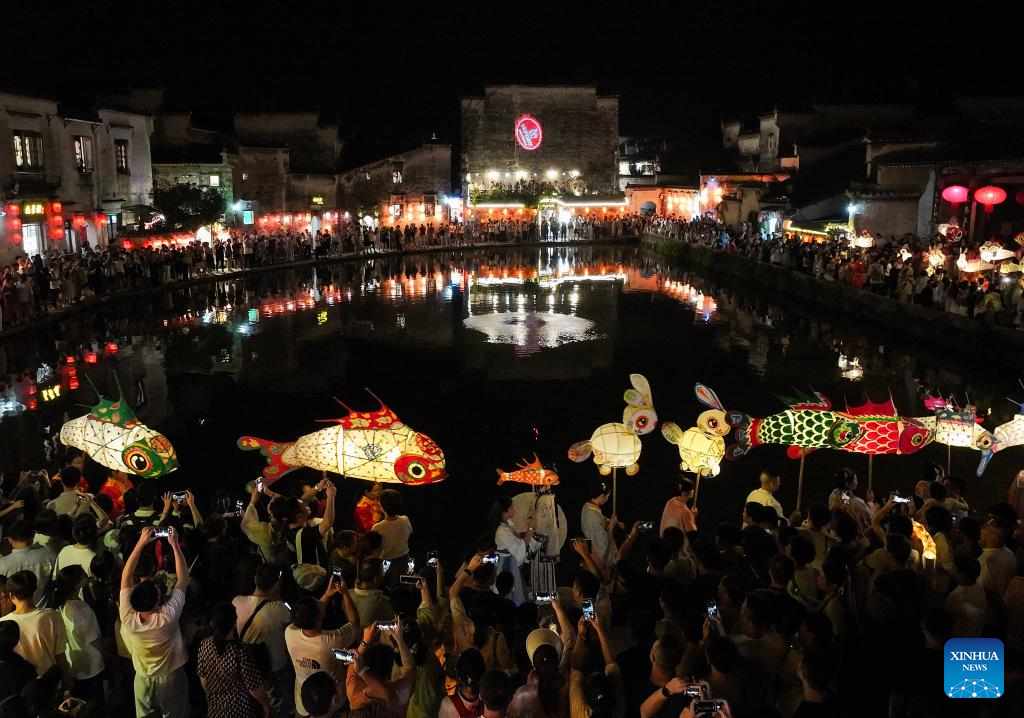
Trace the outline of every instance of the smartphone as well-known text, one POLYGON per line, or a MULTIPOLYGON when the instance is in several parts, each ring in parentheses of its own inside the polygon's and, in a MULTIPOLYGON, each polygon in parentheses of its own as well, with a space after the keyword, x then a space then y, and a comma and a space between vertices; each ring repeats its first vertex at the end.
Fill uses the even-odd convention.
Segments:
POLYGON ((693 702, 692 707, 694 718, 717 718, 722 710, 727 706, 727 702, 719 699, 701 700, 693 702))
POLYGON ((498 560, 498 554, 493 552, 487 554, 482 557, 482 563, 496 564, 498 560))
POLYGON ((79 503, 89 503, 92 501, 92 497, 87 494, 78 494, 76 497, 76 501, 79 503))
POLYGON ((416 569, 416 562, 414 558, 410 556, 407 562, 407 569, 406 573, 411 574, 415 573, 416 569))
POLYGON ((420 578, 418 575, 412 574, 406 574, 400 576, 399 580, 400 584, 415 586, 419 585, 420 578))
POLYGON ((593 602, 591 599, 585 599, 581 605, 584 620, 591 623, 595 617, 595 612, 593 602))
POLYGON ((427 556, 426 565, 432 568, 438 566, 438 551, 428 551, 427 556))
POLYGON ((842 503, 845 504, 849 504, 851 499, 850 495, 845 493, 843 493, 841 497, 842 503))
POLYGON ((709 684, 705 681, 699 681, 692 678, 688 678, 685 694, 692 697, 695 700, 705 700, 711 698, 711 692, 709 684))
POLYGON ((712 621, 720 621, 720 616, 719 609, 716 601, 709 601, 706 606, 706 614, 708 619, 712 621))
POLYGON ((333 649, 332 653, 335 659, 341 663, 350 664, 355 663, 357 656, 355 651, 346 649, 333 649))
POLYGON ((905 504, 909 504, 912 499, 908 498, 901 497, 898 492, 891 492, 889 498, 894 503, 905 504))
POLYGON ((375 624, 377 629, 380 631, 392 631, 397 629, 397 622, 393 621, 389 621, 387 622, 378 622, 375 624))
POLYGON ((291 605, 287 602, 282 602, 285 607, 286 607, 290 612, 292 609, 291 605))
POLYGON ((159 527, 154 529, 153 534, 154 538, 168 538, 173 531, 172 527, 159 527))
POLYGON ((384 559, 383 561, 382 559, 382 570, 384 574, 388 573, 391 565, 391 561, 389 560, 384 559))
POLYGON ((554 595, 550 593, 537 593, 535 599, 536 604, 540 605, 545 604, 551 604, 554 599, 554 595))
POLYGON ((654 528, 654 521, 643 521, 638 524, 638 530, 646 532, 647 531, 652 531, 654 528))
POLYGON ((171 494, 172 500, 179 503, 185 502, 187 499, 187 492, 183 491, 175 492, 171 494))
POLYGON ((265 488, 264 483, 262 477, 257 477, 255 484, 256 488, 259 493, 263 493, 265 488))
POLYGON ((344 583, 343 572, 341 568, 336 568, 332 570, 332 576, 344 587, 344 583))

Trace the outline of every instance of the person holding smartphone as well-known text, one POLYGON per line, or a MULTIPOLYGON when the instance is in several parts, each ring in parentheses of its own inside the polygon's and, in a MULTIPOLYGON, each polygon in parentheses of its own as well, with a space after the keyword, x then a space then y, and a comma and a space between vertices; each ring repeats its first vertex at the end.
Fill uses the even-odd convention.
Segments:
POLYGON ((687 534, 697 530, 696 517, 697 512, 696 508, 691 509, 689 505, 694 486, 692 481, 682 476, 677 483, 678 494, 667 501, 662 514, 659 531, 659 535, 663 535, 668 526, 675 527, 687 534))
POLYGON ((154 528, 146 527, 141 531, 139 539, 124 565, 120 587, 119 612, 123 642, 132 659, 135 671, 134 688, 136 712, 140 717, 159 712, 168 718, 186 718, 190 710, 188 680, 184 668, 188 658, 179 624, 190 578, 187 563, 178 541, 177 533, 172 530, 166 539, 174 555, 176 583, 166 602, 161 605, 159 589, 151 578, 135 583, 135 572, 144 548, 154 539, 154 528))
POLYGON ((353 712, 373 707, 378 718, 404 718, 410 697, 414 672, 414 662, 403 636, 401 619, 396 619, 391 628, 380 630, 377 623, 367 626, 357 649, 357 661, 348 666, 345 678, 345 686, 350 708, 353 712), (396 662, 396 653, 402 663, 396 677, 393 670, 396 662))

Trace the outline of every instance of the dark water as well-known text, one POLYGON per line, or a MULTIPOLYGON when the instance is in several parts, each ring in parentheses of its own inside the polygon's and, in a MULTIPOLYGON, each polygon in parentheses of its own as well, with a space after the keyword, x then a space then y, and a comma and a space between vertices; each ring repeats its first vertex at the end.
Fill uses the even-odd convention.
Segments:
MULTIPOLYGON (((206 495, 238 489, 260 469, 260 458, 234 448, 240 434, 288 441, 323 427, 316 421, 343 415, 333 396, 360 410, 377 406, 363 388, 371 388, 410 426, 433 437, 445 450, 450 478, 441 485, 402 489, 423 546, 464 542, 481 527, 494 495, 520 489, 495 486, 495 467, 509 468, 534 452, 561 474, 560 500, 575 531, 585 483, 598 475, 593 463, 573 464, 565 450, 605 422, 620 421, 629 372, 648 376, 659 417, 689 427, 701 409, 692 392, 696 380, 714 388, 728 408, 762 416, 784 408, 779 396, 817 388, 839 407, 892 395, 902 415, 925 415, 919 399, 921 383, 975 401, 991 428, 1013 416, 1006 394, 1024 399, 1015 377, 945 356, 940 333, 934 348, 910 343, 848 318, 828 317, 736 285, 718 285, 634 247, 556 247, 425 255, 282 271, 203 285, 91 309, 48 328, 0 342, 0 369, 5 373, 55 362, 88 343, 113 338, 119 343, 118 357, 80 368, 113 393, 115 368, 130 402, 145 394, 139 418, 165 433, 176 446, 182 469, 163 481, 168 487, 192 486, 206 495), (865 374, 861 381, 844 380, 837 365, 839 353, 859 358, 865 374)), ((761 467, 783 474, 782 504, 790 511, 795 505, 797 465, 778 447, 763 447, 724 467, 721 476, 702 482, 699 502, 704 521, 736 520, 761 467)), ((0 465, 7 473, 42 462, 42 435, 82 411, 74 402, 91 403, 94 396, 84 380, 80 390, 0 423, 0 465)), ((639 475, 619 478, 619 514, 625 519, 656 518, 678 472, 678 451, 656 432, 644 437, 639 475)), ((1024 453, 1021 447, 997 454, 983 479, 974 478, 977 452, 953 449, 952 471, 969 478, 969 500, 981 506, 1000 500, 1024 453)), ((929 462, 946 464, 946 448, 935 444, 913 457, 878 457, 874 463, 875 491, 910 490, 929 462)), ((835 469, 851 465, 866 483, 868 463, 864 456, 822 451, 807 458, 804 505, 827 496, 835 469)), ((360 482, 342 479, 342 510, 347 512, 360 488, 360 482)))

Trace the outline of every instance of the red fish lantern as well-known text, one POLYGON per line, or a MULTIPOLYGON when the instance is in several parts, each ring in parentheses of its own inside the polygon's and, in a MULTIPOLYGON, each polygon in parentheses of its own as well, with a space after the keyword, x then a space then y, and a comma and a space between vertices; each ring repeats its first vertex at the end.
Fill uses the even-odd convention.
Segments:
POLYGON ((999 187, 993 186, 986 186, 976 190, 974 194, 974 199, 985 207, 985 213, 991 213, 995 205, 1001 204, 1006 200, 1007 196, 1006 191, 999 187))
POLYGON ((960 204, 966 201, 968 197, 968 189, 961 185, 951 185, 942 190, 942 199, 955 206, 960 204))

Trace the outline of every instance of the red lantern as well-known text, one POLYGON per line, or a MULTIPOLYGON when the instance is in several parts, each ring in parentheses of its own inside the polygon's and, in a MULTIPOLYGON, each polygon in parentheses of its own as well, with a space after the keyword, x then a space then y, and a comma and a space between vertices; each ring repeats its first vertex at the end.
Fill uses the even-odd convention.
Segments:
POLYGON ((84 352, 83 357, 86 364, 97 364, 98 358, 96 352, 91 350, 84 352))
POLYGON ((76 363, 76 359, 75 357, 71 355, 67 355, 64 361, 66 365, 70 366, 74 366, 76 363))
POLYGON ((952 185, 945 188, 942 192, 942 198, 947 202, 954 205, 957 205, 966 201, 969 193, 966 187, 959 185, 952 185))
POLYGON ((1006 199, 1007 195, 1006 191, 999 187, 993 186, 986 186, 976 190, 974 194, 974 199, 985 207, 985 213, 991 213, 994 206, 1003 203, 1006 199))
POLYGON ((62 206, 61 202, 55 202, 51 203, 51 212, 55 214, 60 214, 62 211, 62 206))
POLYGON ((119 347, 117 343, 112 341, 110 341, 105 344, 105 353, 108 355, 116 355, 119 351, 119 347))

